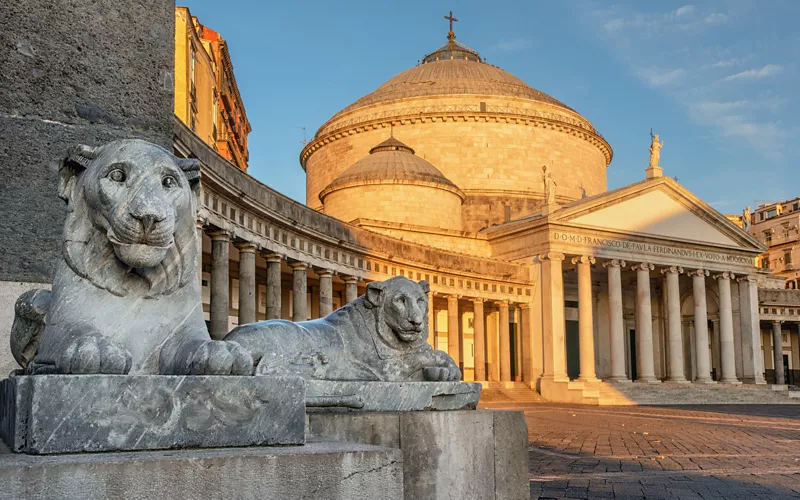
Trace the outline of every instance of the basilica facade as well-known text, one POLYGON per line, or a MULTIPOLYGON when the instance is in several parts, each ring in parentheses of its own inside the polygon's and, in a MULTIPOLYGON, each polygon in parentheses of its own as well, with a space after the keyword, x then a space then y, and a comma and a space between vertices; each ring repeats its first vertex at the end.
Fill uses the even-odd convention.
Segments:
POLYGON ((200 217, 204 254, 201 270, 206 316, 213 336, 221 338, 233 325, 271 318, 304 320, 322 317, 359 295, 367 282, 401 276, 430 282, 429 343, 447 352, 460 364, 467 380, 483 381, 489 387, 527 387, 555 401, 597 402, 603 382, 765 384, 766 365, 772 366, 771 325, 761 326, 757 287, 766 274, 754 265, 764 245, 671 178, 660 175, 657 136, 652 143, 649 167, 643 150, 643 178, 619 189, 607 190, 607 170, 614 154, 610 145, 587 119, 571 108, 482 59, 478 52, 456 41, 451 30, 446 44, 330 118, 301 151, 300 163, 307 173, 306 204, 294 202, 232 166, 177 120, 174 144, 176 154, 197 157, 203 163, 200 217))

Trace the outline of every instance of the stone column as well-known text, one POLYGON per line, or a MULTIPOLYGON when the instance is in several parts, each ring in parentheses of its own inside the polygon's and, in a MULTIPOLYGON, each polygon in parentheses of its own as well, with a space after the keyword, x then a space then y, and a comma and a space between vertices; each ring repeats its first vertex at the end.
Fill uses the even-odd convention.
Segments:
POLYGON ((493 381, 500 381, 499 355, 498 338, 499 324, 498 317, 500 312, 492 311, 487 317, 486 327, 487 345, 487 350, 488 380, 493 381))
POLYGON ((743 382, 755 384, 765 384, 763 364, 763 356, 761 346, 761 339, 758 304, 756 277, 751 275, 737 278, 739 288, 740 310, 740 327, 742 343, 743 382))
POLYGON ((317 273, 319 277, 319 285, 320 289, 319 294, 319 312, 320 318, 324 318, 333 312, 333 304, 332 297, 333 299, 332 280, 333 272, 326 269, 318 269, 317 273))
POLYGON ((447 295, 448 311, 448 353, 462 370, 463 374, 463 361, 460 350, 461 345, 459 332, 460 330, 460 322, 458 302, 459 298, 457 295, 447 295))
POLYGON ((781 325, 782 321, 778 320, 774 320, 772 323, 772 331, 773 353, 776 385, 783 385, 786 383, 784 375, 784 367, 782 351, 782 329, 781 325))
POLYGON ((434 294, 431 290, 427 293, 428 305, 428 344, 435 349, 437 348, 436 343, 436 313, 434 303, 434 294))
POLYGON ((660 271, 666 276, 667 327, 668 363, 667 373, 669 381, 673 382, 684 383, 688 382, 685 377, 684 370, 685 370, 683 354, 682 325, 680 301, 679 275, 683 272, 683 268, 679 266, 672 266, 660 271))
POLYGON ((264 255, 267 265, 266 300, 266 310, 265 314, 267 320, 281 318, 281 267, 282 257, 278 254, 271 253, 264 255))
POLYGON ((359 280, 355 277, 344 277, 345 289, 345 299, 346 303, 352 302, 358 298, 358 284, 359 280))
POLYGON ((687 273, 692 276, 693 282, 694 322, 695 344, 694 348, 696 369, 695 382, 700 383, 713 383, 710 374, 711 370, 710 361, 708 324, 705 283, 705 278, 709 275, 709 271, 703 269, 699 269, 687 273))
POLYGON ((566 351, 562 263, 566 256, 561 253, 552 252, 536 257, 537 262, 541 263, 542 289, 542 319, 544 354, 544 372, 542 377, 543 381, 565 382, 569 381, 566 370, 566 351))
POLYGON ((239 251, 239 294, 238 323, 241 325, 252 323, 256 321, 256 296, 255 279, 256 275, 255 260, 256 247, 252 243, 246 242, 234 244, 239 251))
POLYGON ((500 374, 500 381, 512 381, 511 366, 510 333, 509 302, 506 299, 498 303, 499 307, 499 334, 500 374))
POLYGON ((289 265, 293 268, 293 296, 292 321, 298 322, 307 320, 307 272, 308 264, 300 262, 296 262, 289 265))
POLYGON ((521 349, 522 353, 521 360, 521 376, 523 381, 529 383, 534 381, 533 366, 532 340, 531 329, 532 319, 531 321, 532 309, 529 304, 525 303, 519 305, 520 315, 519 333, 521 340, 521 349))
POLYGON ((578 298, 579 320, 579 348, 580 370, 579 380, 586 382, 596 382, 595 364, 592 292, 591 279, 591 266, 596 262, 592 256, 580 256, 572 258, 572 263, 576 265, 578 277, 578 298))
POLYGON ((650 263, 640 263, 631 268, 637 272, 637 289, 636 306, 637 330, 636 334, 637 358, 637 382, 657 383, 654 372, 654 359, 650 281, 650 271, 654 269, 654 265, 650 263))
POLYGON ((721 383, 740 383, 736 377, 734 334, 733 327, 733 316, 731 296, 730 280, 735 277, 733 273, 728 272, 724 272, 714 276, 718 283, 720 326, 719 332, 720 346, 721 383))
POLYGON ((472 298, 474 314, 474 358, 475 372, 474 380, 479 381, 483 381, 488 380, 486 372, 486 354, 485 331, 485 325, 484 306, 483 299, 479 298, 472 298))
POLYGON ((230 235, 224 231, 218 231, 210 234, 212 241, 212 257, 210 303, 210 334, 213 339, 220 340, 228 333, 229 316, 229 249, 230 235))
POLYGON ((612 260, 602 264, 607 268, 609 297, 609 324, 610 348, 610 373, 609 382, 625 382, 629 380, 626 374, 626 360, 625 337, 621 276, 621 267, 626 267, 626 261, 612 260))

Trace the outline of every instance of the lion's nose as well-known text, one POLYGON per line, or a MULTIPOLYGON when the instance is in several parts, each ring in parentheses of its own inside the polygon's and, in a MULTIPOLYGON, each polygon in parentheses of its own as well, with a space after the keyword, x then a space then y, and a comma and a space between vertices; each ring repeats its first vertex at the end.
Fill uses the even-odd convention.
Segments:
POLYGON ((410 317, 409 322, 412 326, 412 327, 417 328, 421 326, 422 324, 422 319, 420 318, 411 318, 410 317))
POLYGON ((149 233, 156 224, 164 220, 166 217, 161 215, 152 213, 142 214, 132 213, 131 215, 136 219, 140 221, 142 225, 145 234, 149 233))

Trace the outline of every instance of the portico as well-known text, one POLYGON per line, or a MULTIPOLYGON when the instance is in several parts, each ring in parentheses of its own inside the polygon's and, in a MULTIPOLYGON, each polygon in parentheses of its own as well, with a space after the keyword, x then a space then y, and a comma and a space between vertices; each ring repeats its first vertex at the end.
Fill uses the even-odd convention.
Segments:
POLYGON ((539 311, 541 334, 542 362, 533 375, 543 396, 552 400, 571 400, 570 391, 584 390, 601 380, 612 382, 725 384, 764 383, 758 323, 754 259, 761 245, 671 179, 657 178, 566 205, 548 214, 517 221, 490 233, 494 246, 502 254, 506 241, 510 259, 533 262, 533 276, 541 282, 531 307, 539 311))

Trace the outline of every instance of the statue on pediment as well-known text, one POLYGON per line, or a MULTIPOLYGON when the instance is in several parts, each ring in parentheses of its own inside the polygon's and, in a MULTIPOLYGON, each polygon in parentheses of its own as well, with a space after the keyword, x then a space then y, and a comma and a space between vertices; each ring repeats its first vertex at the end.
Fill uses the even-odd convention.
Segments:
POLYGON ((657 134, 653 135, 651 128, 651 145, 649 149, 650 155, 649 167, 659 167, 660 157, 660 151, 664 144, 663 141, 659 142, 659 135, 657 134))

